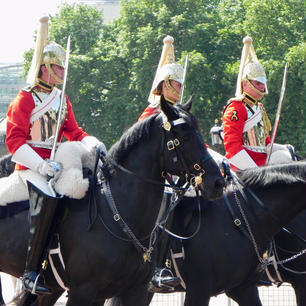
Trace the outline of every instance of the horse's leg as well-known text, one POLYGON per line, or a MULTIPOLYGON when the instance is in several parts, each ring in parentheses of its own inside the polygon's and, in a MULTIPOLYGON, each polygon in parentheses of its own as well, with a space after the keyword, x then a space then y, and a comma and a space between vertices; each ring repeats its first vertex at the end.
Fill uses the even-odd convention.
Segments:
POLYGON ((68 299, 66 305, 67 306, 82 306, 86 305, 87 306, 102 306, 105 304, 105 300, 103 301, 98 302, 100 303, 94 303, 96 302, 91 303, 84 300, 80 301, 76 299, 72 298, 73 299, 69 298, 68 299))
POLYGON ((187 287, 187 289, 184 302, 184 306, 209 306, 210 296, 204 292, 200 290, 198 290, 194 287, 191 287, 193 288, 189 291, 187 287))
POLYGON ((52 306, 56 304, 56 302, 60 297, 63 293, 65 291, 61 289, 57 290, 52 289, 52 294, 48 295, 40 295, 38 298, 38 303, 35 305, 40 306, 52 306))
POLYGON ((151 299, 151 295, 148 291, 147 289, 147 285, 142 285, 140 286, 134 287, 130 289, 120 296, 121 305, 124 306, 148 306, 150 303, 151 299))
POLYGON ((239 287, 226 291, 227 296, 228 296, 234 300, 239 306, 262 306, 261 299, 260 301, 258 289, 256 285, 246 286, 239 287))
POLYGON ((93 296, 95 296, 95 294, 90 292, 92 291, 91 290, 81 289, 79 286, 78 288, 70 289, 68 293, 68 297, 67 301, 66 306, 90 306, 95 305, 93 301, 93 296))
POLYGON ((293 284, 292 285, 294 289, 296 297, 297 306, 306 306, 306 296, 305 285, 305 281, 293 284))
POLYGON ((0 279, 0 306, 5 305, 5 304, 2 293, 2 289, 1 278, 0 279))
POLYGON ((34 306, 38 305, 37 298, 39 297, 36 295, 34 295, 29 292, 23 292, 19 298, 18 296, 17 305, 18 306, 34 306))

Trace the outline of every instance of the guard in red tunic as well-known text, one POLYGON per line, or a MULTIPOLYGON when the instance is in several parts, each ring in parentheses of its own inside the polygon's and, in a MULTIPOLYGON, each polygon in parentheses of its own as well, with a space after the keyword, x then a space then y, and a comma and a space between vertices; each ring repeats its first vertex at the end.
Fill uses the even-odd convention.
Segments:
MULTIPOLYGON (((244 45, 242 52, 235 97, 229 100, 224 110, 222 119, 223 123, 223 129, 224 147, 226 152, 226 156, 234 169, 243 169, 265 165, 268 151, 270 148, 270 138, 271 124, 267 114, 262 103, 259 102, 268 91, 267 86, 267 80, 265 72, 258 60, 250 37, 245 37, 243 41, 244 45)), ((270 163, 286 162, 292 160, 291 154, 285 145, 274 144, 270 160, 270 163)))
MULTIPOLYGON (((166 36, 163 41, 164 45, 159 63, 148 100, 150 104, 141 115, 138 120, 141 120, 149 116, 160 112, 160 103, 168 103, 175 104, 180 100, 181 87, 183 84, 183 79, 184 71, 183 67, 175 62, 174 52, 174 48, 173 44, 174 40, 172 36, 166 36)), ((172 292, 176 286, 180 283, 180 278, 173 276, 171 269, 171 260, 169 257, 169 250, 170 244, 168 241, 168 246, 163 251, 159 247, 160 254, 158 254, 157 268, 156 268, 148 290, 154 292, 172 292)), ((172 195, 166 190, 165 192, 170 196, 172 195)))
MULTIPOLYGON (((38 32, 36 44, 32 62, 27 79, 28 87, 21 90, 9 106, 7 117, 6 145, 10 153, 13 154, 12 159, 16 164, 15 170, 8 180, 14 183, 15 193, 21 191, 29 197, 27 190, 27 180, 39 188, 41 200, 36 203, 35 209, 33 209, 30 197, 30 211, 31 215, 30 236, 23 282, 25 289, 35 294, 46 294, 51 292, 40 280, 39 273, 42 256, 58 200, 48 182, 47 177, 56 178, 62 168, 57 162, 49 160, 53 145, 58 118, 62 118, 59 124, 60 128, 57 141, 58 145, 63 136, 70 141, 81 141, 87 146, 93 147, 102 144, 99 140, 83 131, 78 125, 75 119, 71 103, 66 95, 64 99, 63 108, 59 109, 62 91, 55 86, 62 84, 64 75, 65 51, 60 45, 48 42, 48 17, 42 17, 40 21, 40 27, 38 32), (60 110, 63 115, 59 117, 60 110)), ((9 202, 8 193, 1 187, 0 193, 1 201, 9 202)))

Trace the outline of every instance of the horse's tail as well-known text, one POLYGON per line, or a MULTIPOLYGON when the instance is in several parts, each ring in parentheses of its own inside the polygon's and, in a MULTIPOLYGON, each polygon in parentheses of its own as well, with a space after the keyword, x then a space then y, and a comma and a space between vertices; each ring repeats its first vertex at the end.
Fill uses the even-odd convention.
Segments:
POLYGON ((122 306, 122 304, 120 298, 116 297, 114 297, 112 298, 107 300, 104 305, 107 306, 122 306))

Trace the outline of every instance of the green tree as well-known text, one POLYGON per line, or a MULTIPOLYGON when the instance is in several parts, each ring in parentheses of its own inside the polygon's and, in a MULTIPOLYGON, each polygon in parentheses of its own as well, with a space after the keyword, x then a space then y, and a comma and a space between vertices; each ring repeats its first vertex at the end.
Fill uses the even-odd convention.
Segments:
POLYGON ((252 36, 258 57, 266 69, 268 79, 269 95, 264 99, 264 103, 273 123, 277 105, 285 62, 289 62, 288 81, 277 141, 281 143, 292 143, 299 153, 306 156, 305 137, 305 33, 305 9, 300 1, 294 0, 283 1, 277 0, 180 0, 121 0, 121 16, 110 24, 102 25, 102 14, 90 7, 82 5, 64 5, 59 14, 52 18, 50 29, 51 38, 65 46, 68 34, 72 39, 71 58, 67 91, 72 101, 77 118, 88 132, 101 138, 109 146, 117 140, 124 130, 135 121, 147 105, 147 100, 161 52, 163 39, 167 34, 174 37, 176 61, 183 64, 187 52, 190 58, 187 75, 185 95, 195 94, 193 111, 198 118, 203 131, 205 140, 209 142, 209 131, 216 118, 220 118, 222 110, 228 99, 234 95, 242 46, 242 38, 246 35, 252 36))
POLYGON ((305 31, 301 30, 306 28, 305 12, 306 12, 304 4, 300 1, 294 0, 281 1, 277 0, 263 0, 257 1, 245 0, 245 6, 248 8, 243 26, 254 39, 259 58, 265 66, 268 78, 268 82, 269 94, 265 97, 264 103, 273 123, 274 122, 282 81, 285 62, 289 64, 286 90, 276 141, 280 143, 290 143, 295 146, 297 152, 305 156, 306 151, 305 140, 306 125, 305 116, 306 111, 305 94, 305 31))

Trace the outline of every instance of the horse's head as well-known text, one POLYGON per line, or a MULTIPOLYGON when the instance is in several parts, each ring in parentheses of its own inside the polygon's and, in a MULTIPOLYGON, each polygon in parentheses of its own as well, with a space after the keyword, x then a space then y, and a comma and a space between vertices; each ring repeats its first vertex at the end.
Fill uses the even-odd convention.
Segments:
POLYGON ((225 183, 218 166, 209 153, 204 143, 195 118, 190 112, 192 101, 185 103, 185 105, 173 106, 167 103, 161 103, 161 108, 162 112, 160 116, 162 122, 163 136, 163 152, 161 155, 163 159, 164 171, 179 176, 182 180, 186 180, 199 187, 203 197, 212 200, 221 197, 225 183))

